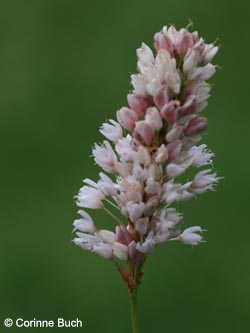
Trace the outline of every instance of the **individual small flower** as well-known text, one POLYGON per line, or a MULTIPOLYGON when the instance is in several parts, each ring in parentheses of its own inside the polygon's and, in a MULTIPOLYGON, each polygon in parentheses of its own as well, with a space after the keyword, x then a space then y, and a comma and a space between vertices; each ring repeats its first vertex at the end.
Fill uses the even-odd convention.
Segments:
POLYGON ((183 65, 183 71, 189 75, 189 73, 192 73, 195 69, 199 62, 199 53, 197 49, 192 49, 190 48, 186 54, 184 58, 183 65))
POLYGON ((162 119, 159 112, 157 108, 153 107, 149 107, 151 108, 148 108, 145 116, 145 120, 148 125, 155 131, 159 131, 162 127, 163 124, 162 119))
POLYGON ((186 244, 193 245, 197 245, 201 242, 203 241, 202 232, 203 230, 198 226, 194 226, 196 227, 191 227, 184 230, 184 232, 180 235, 178 237, 179 240, 186 244))
POLYGON ((172 61, 172 66, 170 67, 169 74, 167 74, 165 78, 167 86, 172 90, 174 94, 178 94, 180 93, 181 85, 181 78, 179 73, 176 67, 176 60, 172 61))
POLYGON ((97 188, 106 196, 114 196, 117 194, 117 190, 115 184, 111 179, 110 177, 109 177, 105 174, 101 172, 99 175, 100 177, 100 179, 97 184, 97 188))
POLYGON ((141 116, 145 114, 146 110, 148 107, 148 101, 144 96, 135 94, 136 93, 131 93, 133 94, 128 94, 127 98, 128 102, 129 105, 132 110, 139 116, 141 116))
POLYGON ((152 50, 144 43, 142 43, 141 48, 138 48, 137 51, 138 60, 137 65, 139 72, 143 73, 141 74, 146 74, 148 68, 153 65, 154 60, 154 56, 152 50))
POLYGON ((111 124, 107 123, 102 124, 101 128, 100 129, 100 133, 104 135, 107 139, 115 142, 122 138, 122 129, 120 125, 115 121, 111 119, 109 121, 110 123, 111 124))
POLYGON ((78 213, 79 214, 83 217, 80 219, 75 220, 73 224, 75 228, 74 231, 77 230, 81 231, 82 232, 87 232, 91 233, 95 231, 96 228, 95 227, 92 219, 89 214, 81 210, 79 210, 78 213))
POLYGON ((185 55, 188 50, 194 46, 194 39, 192 35, 185 29, 181 29, 178 34, 176 38, 175 46, 177 51, 179 55, 185 55))
POLYGON ((188 135, 192 135, 198 133, 207 129, 208 123, 207 124, 207 119, 204 117, 198 117, 191 119, 187 125, 186 129, 185 130, 185 134, 188 135))
POLYGON ((130 131, 131 131, 134 129, 136 121, 137 121, 138 117, 136 113, 132 110, 128 108, 124 107, 119 110, 118 110, 116 114, 118 121, 122 127, 130 131))
POLYGON ((169 29, 165 26, 164 26, 161 32, 156 33, 154 37, 154 46, 157 51, 159 51, 162 49, 163 49, 167 50, 170 55, 173 56, 174 55, 175 45, 175 41, 178 34, 178 33, 175 28, 176 27, 171 26, 169 29))
POLYGON ((74 243, 79 246, 83 248, 84 249, 92 251, 94 246, 96 246, 103 242, 101 240, 97 235, 94 234, 94 235, 78 232, 76 234, 78 237, 73 240, 74 243))
POLYGON ((100 146, 96 144, 93 150, 93 154, 95 161, 101 168, 110 173, 115 173, 117 169, 116 168, 117 157, 115 153, 114 152, 112 147, 108 141, 104 141, 102 146, 100 146))
POLYGON ((212 189, 214 184, 215 184, 218 182, 220 178, 219 177, 218 178, 216 173, 211 174, 211 169, 207 169, 209 170, 204 170, 198 173, 195 177, 191 185, 192 192, 196 194, 200 194, 212 189))
POLYGON ((123 225, 121 224, 116 226, 116 231, 117 241, 125 245, 129 245, 133 240, 133 239, 130 233, 127 228, 123 225))
POLYGON ((206 150, 207 145, 203 144, 199 146, 195 146, 190 149, 190 153, 192 156, 192 166, 197 167, 198 167, 210 164, 212 163, 212 159, 214 155, 212 152, 206 150))
POLYGON ((154 97, 153 99, 156 106, 160 109, 161 109, 168 103, 170 96, 170 90, 165 86, 164 85, 154 97))
POLYGON ((139 95, 146 96, 147 96, 147 80, 145 76, 141 74, 136 75, 132 74, 134 75, 131 75, 131 82, 134 88, 134 93, 139 95))
POLYGON ((155 129, 154 127, 153 129, 147 121, 137 121, 136 124, 134 134, 137 139, 142 142, 146 144, 148 144, 152 139, 155 133, 155 129))
POLYGON ((162 118, 166 120, 167 122, 171 124, 177 122, 178 118, 179 118, 180 108, 180 102, 177 100, 173 100, 171 101, 170 101, 163 106, 161 110, 161 114, 162 118))
POLYGON ((219 47, 214 45, 215 44, 207 44, 204 46, 204 50, 202 56, 203 63, 207 63, 211 62, 214 57, 218 51, 219 49, 219 47))
POLYGON ((78 195, 77 198, 77 205, 80 207, 95 209, 103 208, 103 201, 105 197, 103 193, 97 189, 94 188, 89 186, 83 186, 80 190, 78 195))

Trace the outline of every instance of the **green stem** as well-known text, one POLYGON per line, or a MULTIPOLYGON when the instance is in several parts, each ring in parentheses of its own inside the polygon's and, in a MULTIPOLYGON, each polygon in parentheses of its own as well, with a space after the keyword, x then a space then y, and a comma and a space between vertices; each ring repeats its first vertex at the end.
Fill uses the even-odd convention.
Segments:
POLYGON ((130 291, 130 295, 131 311, 132 331, 132 333, 139 333, 139 325, 138 316, 137 299, 137 291, 136 289, 132 291, 130 291))

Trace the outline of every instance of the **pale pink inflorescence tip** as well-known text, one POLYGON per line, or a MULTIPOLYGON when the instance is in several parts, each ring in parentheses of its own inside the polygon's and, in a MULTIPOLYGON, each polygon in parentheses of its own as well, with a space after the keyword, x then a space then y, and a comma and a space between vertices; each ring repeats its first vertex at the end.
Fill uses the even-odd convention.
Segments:
POLYGON ((106 137, 102 144, 94 146, 93 153, 95 161, 104 171, 100 173, 100 179, 96 182, 89 179, 84 180, 85 185, 81 188, 77 197, 77 205, 82 208, 103 209, 118 223, 115 229, 110 222, 110 230, 98 230, 90 216, 82 210, 79 211, 81 218, 74 221, 74 227, 78 232, 74 242, 82 248, 96 253, 107 259, 137 262, 161 243, 172 240, 178 240, 186 244, 197 245, 203 241, 202 230, 199 226, 191 227, 181 231, 183 223, 182 215, 169 206, 176 202, 190 199, 197 195, 213 189, 219 178, 210 168, 198 172, 191 181, 183 182, 177 180, 189 168, 199 168, 212 164, 213 153, 207 149, 205 144, 198 145, 203 131, 207 129, 207 119, 199 114, 207 105, 211 89, 210 84, 206 82, 215 72, 216 68, 211 62, 218 50, 214 44, 208 44, 195 32, 190 32, 186 29, 176 30, 175 26, 165 27, 154 35, 154 44, 156 55, 144 42, 137 51, 138 62, 137 63, 138 73, 131 76, 133 90, 128 95, 128 106, 122 108, 116 112, 117 121, 111 119, 100 127, 100 132, 106 137), (113 207, 111 212, 108 206, 113 207))

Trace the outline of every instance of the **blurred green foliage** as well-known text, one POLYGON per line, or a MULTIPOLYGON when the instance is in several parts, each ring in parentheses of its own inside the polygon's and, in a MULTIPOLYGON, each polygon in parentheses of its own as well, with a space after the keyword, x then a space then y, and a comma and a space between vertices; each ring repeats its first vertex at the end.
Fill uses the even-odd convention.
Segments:
MULTIPOLYGON (((137 0, 118 1, 42 0, 8 0, 0 3, 0 104, 1 177, 0 304, 0 331, 5 332, 1 321, 6 317, 31 319, 80 318, 84 323, 86 332, 130 332, 129 304, 126 288, 112 264, 97 256, 83 251, 72 244, 72 222, 77 216, 73 198, 82 184, 81 179, 88 177, 96 179, 98 170, 90 157, 93 143, 102 139, 97 130, 103 121, 114 116, 117 109, 126 104, 126 95, 130 88, 129 75, 136 70, 135 50, 143 41, 152 46, 153 34, 166 24, 173 23, 179 28, 188 24, 188 18, 193 19, 195 29, 210 42, 218 38, 222 47, 215 61, 222 67, 212 80, 214 87, 209 105, 204 114, 209 118, 209 130, 204 140, 215 153, 215 167, 224 178, 215 193, 211 192, 177 207, 184 215, 187 226, 200 225, 209 230, 207 234, 208 243, 194 248, 177 243, 163 245, 150 255, 145 266, 145 274, 139 295, 142 332, 232 333, 248 331, 249 327, 250 295, 249 280, 249 240, 250 228, 248 211, 249 199, 249 126, 250 114, 248 109, 249 79, 249 3, 244 0, 233 2, 222 0, 159 1, 137 0)), ((105 225, 113 223, 103 214, 94 215, 105 225)), ((30 329, 31 332, 58 332, 57 328, 43 329, 30 329)), ((28 330, 9 328, 7 332, 22 332, 28 330)))

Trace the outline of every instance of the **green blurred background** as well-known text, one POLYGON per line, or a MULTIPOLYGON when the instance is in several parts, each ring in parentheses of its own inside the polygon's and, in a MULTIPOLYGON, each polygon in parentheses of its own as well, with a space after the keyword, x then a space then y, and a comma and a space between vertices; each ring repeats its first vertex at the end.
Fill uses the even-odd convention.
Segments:
MULTIPOLYGON (((59 332, 57 328, 43 329, 5 329, 2 322, 5 317, 30 319, 80 318, 84 323, 84 329, 67 329, 68 332, 130 332, 129 302, 126 288, 112 264, 97 256, 83 251, 72 244, 72 222, 77 216, 73 198, 86 176, 96 179, 98 170, 90 157, 93 143, 102 139, 97 130, 103 121, 114 116, 117 109, 126 104, 126 94, 130 89, 129 76, 136 68, 135 50, 143 40, 152 47, 152 36, 166 24, 173 23, 179 28, 187 25, 189 17, 195 23, 194 27, 209 43, 218 38, 222 47, 215 61, 222 67, 212 80, 214 87, 210 103, 204 114, 208 116, 210 128, 204 140, 215 153, 215 167, 225 178, 215 191, 178 206, 184 215, 187 226, 200 225, 209 230, 206 236, 208 243, 193 248, 179 243, 164 244, 150 255, 144 270, 145 274, 139 296, 142 332, 185 332, 189 333, 246 332, 249 328, 250 295, 249 238, 250 233, 249 214, 249 127, 250 116, 248 108, 249 84, 249 6, 247 1, 189 0, 161 1, 107 1, 49 0, 17 1, 10 0, 0 2, 0 83, 1 107, 0 111, 1 171, 0 308, 0 332, 7 332, 59 332)), ((105 226, 111 222, 104 214, 95 215, 105 226)))

